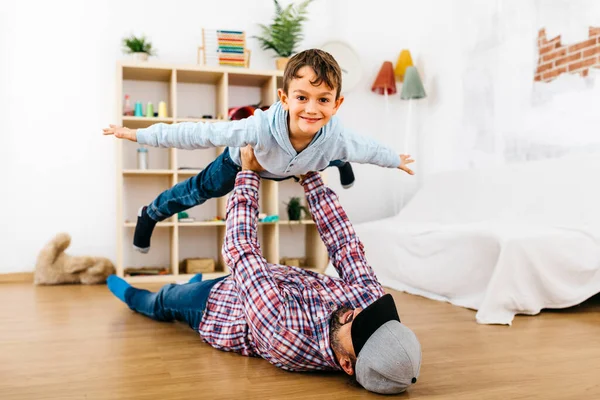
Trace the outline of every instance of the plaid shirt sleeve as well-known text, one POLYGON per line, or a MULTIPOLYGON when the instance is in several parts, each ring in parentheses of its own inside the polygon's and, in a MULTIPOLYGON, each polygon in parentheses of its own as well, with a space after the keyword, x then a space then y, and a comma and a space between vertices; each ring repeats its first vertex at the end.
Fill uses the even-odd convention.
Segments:
POLYGON ((228 203, 226 225, 226 236, 222 250, 224 259, 229 268, 236 287, 239 300, 243 306, 247 321, 258 349, 264 352, 268 352, 280 315, 280 309, 282 305, 282 295, 268 267, 267 262, 261 253, 257 237, 258 202, 260 178, 257 174, 251 171, 243 171, 237 174, 234 190, 231 195, 228 203))
POLYGON ((355 233, 354 229, 341 205, 337 196, 332 190, 325 186, 319 174, 314 172, 307 175, 302 183, 311 213, 321 237, 327 248, 331 260, 341 279, 352 285, 356 284, 370 288, 373 292, 382 296, 384 292, 373 270, 366 260, 363 245, 355 233))

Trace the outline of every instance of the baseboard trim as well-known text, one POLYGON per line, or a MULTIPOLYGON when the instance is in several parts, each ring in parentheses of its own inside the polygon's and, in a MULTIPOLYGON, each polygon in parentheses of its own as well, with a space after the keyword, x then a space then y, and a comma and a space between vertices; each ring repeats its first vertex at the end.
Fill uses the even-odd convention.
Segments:
POLYGON ((0 274, 0 284, 5 283, 13 283, 28 282, 32 283, 33 281, 33 272, 21 272, 17 273, 12 273, 0 274))

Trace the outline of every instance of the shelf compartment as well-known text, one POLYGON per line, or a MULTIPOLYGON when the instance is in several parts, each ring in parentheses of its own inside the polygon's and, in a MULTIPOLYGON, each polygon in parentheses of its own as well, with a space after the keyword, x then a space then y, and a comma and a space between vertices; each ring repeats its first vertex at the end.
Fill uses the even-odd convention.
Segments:
MULTIPOLYGON (((277 200, 277 207, 279 218, 282 224, 293 224, 295 221, 289 221, 287 210, 287 205, 293 197, 299 198, 301 205, 309 209, 306 199, 303 187, 292 179, 288 179, 279 183, 276 196, 277 200)), ((310 216, 308 216, 307 221, 305 224, 313 222, 310 216)), ((302 219, 306 217, 304 212, 302 210, 301 215, 302 219)), ((303 224, 304 219, 294 224, 303 224)))
POLYGON ((230 74, 228 78, 229 82, 228 87, 228 91, 229 107, 237 107, 260 104, 262 106, 271 106, 277 99, 276 77, 269 75, 269 76, 258 74, 230 74))
POLYGON ((173 185, 174 174, 148 175, 135 174, 131 175, 123 176, 123 190, 120 195, 122 199, 122 212, 121 217, 122 221, 132 223, 136 221, 138 212, 141 206, 150 204, 161 193, 173 185))
POLYGON ((123 63, 122 68, 123 80, 151 81, 164 82, 170 82, 173 71, 174 69, 150 64, 123 63))
MULTIPOLYGON (((120 140, 122 146, 121 154, 123 164, 122 165, 123 171, 142 171, 137 168, 138 165, 137 160, 138 156, 137 151, 139 147, 145 147, 148 152, 148 169, 143 171, 165 171, 169 170, 174 173, 174 168, 171 163, 174 161, 175 149, 162 148, 147 146, 142 146, 138 143, 120 140)), ((150 173, 151 176, 155 174, 150 173)))
POLYGON ((194 81, 180 75, 184 72, 178 71, 176 89, 175 93, 177 105, 176 121, 202 122, 223 119, 227 116, 226 99, 227 74, 217 74, 218 80, 208 82, 201 79, 194 81))
POLYGON ((279 231, 279 235, 280 258, 304 258, 307 266, 302 268, 311 270, 322 273, 325 269, 328 262, 327 250, 320 237, 316 224, 311 220, 301 221, 282 221, 279 231))
POLYGON ((220 71, 202 70, 201 69, 195 70, 191 70, 177 69, 177 81, 180 83, 189 83, 212 84, 217 84, 223 77, 225 73, 220 71))
POLYGON ((213 148, 209 148, 205 149, 189 150, 178 149, 177 152, 176 168, 178 173, 181 178, 187 178, 198 174, 218 157, 217 149, 213 148))
POLYGON ((191 226, 186 229, 180 229, 178 235, 178 265, 181 269, 181 263, 184 259, 195 258, 208 258, 214 260, 215 264, 216 272, 224 271, 224 267, 222 263, 221 256, 222 237, 224 237, 224 226, 214 224, 212 225, 197 225, 194 227, 191 226), (199 247, 198 243, 204 244, 199 247))
MULTIPOLYGON (((149 254, 143 254, 135 250, 133 246, 134 229, 131 228, 121 229, 121 243, 123 255, 122 263, 123 269, 117 269, 122 275, 127 268, 143 269, 144 268, 166 268, 168 273, 176 273, 173 264, 173 253, 174 249, 170 243, 176 228, 163 226, 162 229, 155 229, 151 241, 151 248, 149 254)), ((135 226, 132 222, 130 226, 135 226)))

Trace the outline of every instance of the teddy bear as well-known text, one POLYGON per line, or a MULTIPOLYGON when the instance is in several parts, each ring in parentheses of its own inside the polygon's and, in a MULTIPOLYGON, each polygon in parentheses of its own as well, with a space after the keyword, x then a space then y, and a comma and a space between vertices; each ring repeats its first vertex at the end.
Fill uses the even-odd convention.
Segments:
POLYGON ((40 252, 37 259, 34 275, 34 283, 37 285, 48 285, 80 283, 85 284, 97 284, 104 283, 108 276, 115 273, 115 269, 113 264, 109 259, 101 257, 79 256, 72 256, 64 253, 70 244, 71 240, 71 236, 66 233, 59 233, 49 242, 45 246, 40 252))

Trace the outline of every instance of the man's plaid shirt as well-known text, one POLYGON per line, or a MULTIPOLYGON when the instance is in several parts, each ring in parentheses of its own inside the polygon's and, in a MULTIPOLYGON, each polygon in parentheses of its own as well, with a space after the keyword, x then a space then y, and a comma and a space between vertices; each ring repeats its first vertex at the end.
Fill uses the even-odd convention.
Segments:
POLYGON ((227 231, 222 253, 232 275, 213 286, 199 330, 204 341, 221 350, 238 352, 247 356, 260 356, 276 366, 287 370, 298 371, 340 369, 330 346, 329 333, 329 320, 332 313, 342 306, 353 308, 366 307, 385 293, 365 258, 363 247, 339 202, 336 194, 324 185, 319 173, 310 174, 303 183, 310 210, 319 232, 340 278, 335 278, 294 267, 268 263, 262 255, 257 237, 260 177, 252 171, 241 171, 237 176, 234 190, 230 197, 227 209, 227 231))

